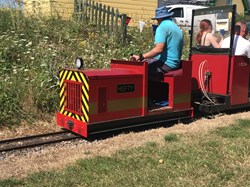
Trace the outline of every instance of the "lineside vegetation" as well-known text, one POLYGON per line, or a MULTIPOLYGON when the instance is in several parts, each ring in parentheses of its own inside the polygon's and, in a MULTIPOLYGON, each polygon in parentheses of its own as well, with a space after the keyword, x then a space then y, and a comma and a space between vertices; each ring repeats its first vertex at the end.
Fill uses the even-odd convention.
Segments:
MULTIPOLYGON (((19 10, 0 9, 0 104, 0 109, 1 113, 0 118, 0 127, 17 125, 24 121, 32 122, 38 119, 46 120, 51 118, 57 110, 59 105, 58 82, 58 73, 60 68, 65 67, 74 67, 73 61, 76 57, 80 56, 85 60, 86 68, 104 68, 109 66, 110 59, 128 59, 130 53, 137 53, 145 51, 151 48, 153 44, 153 34, 151 26, 146 27, 141 34, 138 28, 128 28, 127 43, 124 47, 115 38, 110 38, 104 33, 99 33, 96 29, 95 25, 83 23, 80 24, 72 19, 68 21, 63 20, 59 17, 48 18, 38 17, 25 17, 19 10)), ((187 56, 187 49, 185 49, 184 58, 187 56)))

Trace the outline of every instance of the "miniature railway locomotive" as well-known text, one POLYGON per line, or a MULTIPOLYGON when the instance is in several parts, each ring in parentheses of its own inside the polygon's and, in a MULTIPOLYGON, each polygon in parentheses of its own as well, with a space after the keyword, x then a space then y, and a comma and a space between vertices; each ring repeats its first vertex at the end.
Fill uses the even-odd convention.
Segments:
MULTIPOLYGON (((114 129, 122 127, 132 127, 139 123, 144 123, 156 120, 163 119, 169 121, 180 119, 192 118, 195 111, 210 113, 225 111, 236 108, 250 107, 248 92, 249 76, 249 67, 248 58, 241 56, 232 56, 232 46, 233 40, 232 38, 230 48, 213 49, 205 48, 199 48, 194 40, 197 29, 197 25, 192 25, 190 48, 190 56, 189 60, 183 60, 180 69, 169 72, 155 81, 148 82, 148 77, 147 73, 148 67, 147 62, 140 62, 120 60, 111 60, 110 68, 104 69, 81 69, 81 59, 77 59, 78 69, 64 69, 60 71, 60 110, 57 114, 57 125, 88 138, 89 133, 99 130, 114 129), (154 101, 153 105, 147 101, 150 97, 154 101)), ((197 23, 207 15, 216 17, 221 11, 228 16, 228 20, 230 24, 227 33, 233 38, 235 19, 235 6, 229 6, 210 9, 193 10, 193 23, 197 23)))
POLYGON ((61 90, 60 94, 61 100, 60 105, 61 109, 59 113, 57 113, 57 123, 61 126, 85 137, 88 137, 88 132, 92 131, 98 127, 98 130, 103 129, 120 127, 123 122, 121 121, 129 121, 127 125, 131 125, 140 121, 151 120, 155 120, 155 116, 163 118, 183 118, 188 116, 192 117, 191 96, 191 63, 187 61, 182 65, 185 66, 182 74, 177 77, 173 76, 168 76, 164 77, 163 84, 169 84, 169 106, 148 108, 148 103, 147 96, 148 92, 147 69, 147 63, 139 62, 112 60, 110 69, 92 70, 83 70, 65 69, 60 72, 61 82, 60 80, 61 90), (187 81, 186 86, 178 87, 183 81, 187 81))

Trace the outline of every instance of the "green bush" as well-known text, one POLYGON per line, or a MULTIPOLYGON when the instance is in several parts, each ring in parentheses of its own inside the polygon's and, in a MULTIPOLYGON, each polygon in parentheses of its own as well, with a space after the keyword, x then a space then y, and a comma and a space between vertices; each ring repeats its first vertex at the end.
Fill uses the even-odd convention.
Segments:
POLYGON ((14 124, 18 124, 22 118, 23 117, 22 113, 21 104, 18 95, 18 90, 14 91, 14 88, 6 85, 3 85, 0 81, 0 109, 1 113, 0 118, 0 124, 8 125, 9 126, 14 124))

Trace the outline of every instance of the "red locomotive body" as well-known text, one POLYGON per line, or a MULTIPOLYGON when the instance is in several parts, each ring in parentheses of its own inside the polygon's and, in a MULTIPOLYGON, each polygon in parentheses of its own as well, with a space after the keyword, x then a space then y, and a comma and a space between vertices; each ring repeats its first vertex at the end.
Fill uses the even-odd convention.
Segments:
MULTIPOLYGON (((193 16, 190 49, 190 60, 182 61, 181 69, 167 73, 161 77, 156 77, 155 81, 148 81, 148 66, 147 62, 137 62, 121 60, 112 60, 109 69, 64 69, 60 71, 60 110, 57 114, 57 125, 81 135, 87 138, 92 132, 99 131, 106 131, 112 129, 126 128, 152 122, 156 120, 169 121, 180 119, 193 118, 193 106, 197 112, 215 113, 237 108, 249 107, 249 80, 250 74, 249 59, 246 57, 232 55, 233 31, 235 20, 235 6, 228 6, 212 9, 193 10, 193 16), (213 19, 213 10, 216 18, 216 14, 220 14, 222 10, 226 14, 231 25, 226 28, 228 35, 231 35, 231 41, 230 48, 223 49, 201 48, 197 45, 194 39, 197 31, 197 25, 193 25, 208 15, 213 19), (149 98, 155 102, 153 106, 150 105, 149 98)), ((216 19, 214 23, 216 26, 216 19)))
MULTIPOLYGON (((159 80, 164 84, 169 86, 169 90, 164 90, 165 94, 169 92, 169 99, 166 94, 165 99, 169 101, 169 106, 155 106, 152 108, 148 107, 148 88, 147 67, 147 63, 139 62, 112 60, 110 69, 97 70, 93 69, 87 70, 83 70, 65 69, 60 72, 60 84, 61 88, 60 97, 61 97, 60 110, 57 114, 57 124, 63 127, 81 135, 87 137, 89 132, 93 130, 98 126, 98 129, 105 129, 120 128, 120 124, 121 120, 129 122, 126 126, 132 125, 133 121, 143 121, 142 118, 152 120, 152 116, 157 116, 162 115, 165 119, 169 118, 173 119, 173 113, 178 113, 179 119, 188 117, 192 117, 191 98, 191 63, 188 61, 183 62, 183 68, 178 70, 178 74, 167 74, 159 80), (184 80, 186 84, 181 86, 184 80)), ((155 92, 159 93, 160 89, 155 92)))

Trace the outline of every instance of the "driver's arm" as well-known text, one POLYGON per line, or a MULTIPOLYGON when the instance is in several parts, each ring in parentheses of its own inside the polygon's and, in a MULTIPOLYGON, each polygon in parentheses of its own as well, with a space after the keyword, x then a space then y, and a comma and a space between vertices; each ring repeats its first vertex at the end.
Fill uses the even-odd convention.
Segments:
POLYGON ((143 57, 147 59, 148 58, 152 58, 158 55, 163 51, 165 44, 166 43, 157 43, 155 47, 153 49, 148 52, 144 54, 143 53, 143 57))
MULTIPOLYGON (((156 56, 162 52, 164 48, 165 44, 166 43, 157 43, 154 48, 146 53, 143 54, 143 58, 145 59, 152 58, 156 56)), ((133 57, 137 60, 139 60, 140 56, 138 55, 133 55, 133 57)))

